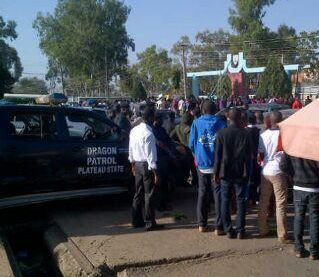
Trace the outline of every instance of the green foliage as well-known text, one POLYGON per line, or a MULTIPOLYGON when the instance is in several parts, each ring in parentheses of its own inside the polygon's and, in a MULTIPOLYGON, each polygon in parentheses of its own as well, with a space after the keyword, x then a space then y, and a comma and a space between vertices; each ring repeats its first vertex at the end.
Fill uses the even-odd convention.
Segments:
POLYGON ((172 60, 173 59, 169 58, 167 50, 163 49, 157 49, 155 45, 151 45, 153 46, 146 48, 144 52, 137 54, 138 62, 132 67, 133 73, 139 78, 147 92, 153 94, 160 93, 164 93, 170 89, 171 89, 172 68, 172 60))
POLYGON ((71 80, 71 83, 77 83, 82 87, 88 88, 99 84, 103 84, 107 87, 112 78, 121 72, 127 64, 128 51, 130 48, 134 51, 134 43, 127 33, 125 25, 131 10, 121 1, 115 0, 59 0, 54 13, 45 15, 39 13, 33 25, 37 31, 40 38, 40 47, 49 59, 49 70, 47 76, 52 82, 57 81, 61 82, 67 78, 71 80))
MULTIPOLYGON (((192 48, 192 52, 190 56, 190 65, 193 70, 197 71, 216 70, 224 68, 224 62, 228 53, 230 52, 229 43, 231 36, 231 34, 226 31, 220 29, 214 32, 211 32, 207 30, 203 32, 198 32, 195 38, 196 42, 195 46, 192 48)), ((211 92, 215 86, 219 78, 213 77, 199 78, 200 86, 201 90, 207 92, 211 92)))
POLYGON ((175 91, 179 91, 181 87, 181 83, 182 75, 181 69, 177 67, 175 67, 174 69, 173 67, 172 74, 172 87, 175 91))
POLYGON ((216 95, 220 97, 226 97, 226 98, 230 96, 231 94, 232 87, 231 86, 231 81, 228 75, 226 74, 224 75, 223 75, 218 84, 216 88, 216 95))
POLYGON ((7 21, 6 23, 0 15, 0 84, 0 96, 5 93, 10 92, 12 86, 15 81, 18 80, 22 73, 23 69, 19 58, 16 49, 10 46, 6 41, 9 40, 14 40, 17 38, 16 27, 16 23, 13 21, 7 21))
POLYGON ((262 74, 257 92, 257 96, 262 97, 268 98, 272 96, 290 97, 292 92, 292 85, 290 80, 282 65, 276 57, 270 57, 269 61, 265 70, 262 74))
POLYGON ((120 86, 121 92, 126 93, 124 94, 129 95, 134 99, 141 99, 143 100, 147 98, 147 93, 143 85, 136 74, 132 68, 129 68, 122 72, 122 73, 120 77, 120 86))
POLYGON ((190 66, 197 70, 206 70, 219 69, 224 67, 224 62, 226 57, 230 50, 228 44, 231 37, 231 34, 227 32, 222 29, 217 30, 219 31, 211 32, 207 30, 203 32, 198 32, 195 38, 196 43, 192 49, 192 52, 190 56, 190 66))
POLYGON ((48 92, 47 86, 45 82, 45 81, 42 80, 35 77, 31 78, 23 78, 19 80, 19 81, 14 87, 12 91, 15 94, 47 94, 48 92))
POLYGON ((145 100, 147 97, 147 93, 141 81, 136 78, 134 78, 133 81, 131 95, 133 99, 140 100, 145 100))
POLYGON ((319 54, 318 50, 319 46, 319 30, 314 32, 301 32, 300 35, 301 39, 299 39, 297 45, 299 54, 297 58, 297 62, 302 66, 308 65, 311 67, 305 71, 306 82, 312 83, 313 82, 318 82, 319 78, 319 54))
POLYGON ((185 52, 186 57, 187 56, 188 56, 192 49, 192 44, 191 46, 190 38, 187 36, 182 36, 179 40, 178 42, 177 42, 172 46, 171 53, 176 56, 179 56, 178 62, 182 63, 182 58, 183 48, 185 52))
POLYGON ((8 93, 10 92, 15 81, 6 67, 4 67, 0 62, 0 99, 2 99, 4 95, 4 93, 8 93))
POLYGON ((262 20, 265 15, 265 10, 264 12, 265 7, 272 5, 277 0, 233 0, 235 7, 229 10, 230 11, 229 22, 232 28, 237 32, 242 35, 247 36, 258 36, 260 32, 263 33, 263 25, 262 20))
POLYGON ((230 10, 229 23, 233 29, 238 34, 231 38, 231 48, 232 52, 244 51, 245 55, 249 62, 249 66, 263 66, 268 62, 268 58, 270 55, 279 57, 283 59, 285 63, 295 63, 297 55, 297 44, 296 46, 297 37, 295 29, 282 24, 276 32, 271 32, 269 28, 264 25, 263 20, 266 13, 265 8, 275 3, 275 0, 234 0, 234 8, 230 10))

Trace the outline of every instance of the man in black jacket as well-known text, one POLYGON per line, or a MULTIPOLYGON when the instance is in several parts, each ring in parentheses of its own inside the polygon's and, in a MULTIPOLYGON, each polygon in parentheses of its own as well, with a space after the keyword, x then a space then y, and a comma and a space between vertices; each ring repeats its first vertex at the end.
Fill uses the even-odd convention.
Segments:
POLYGON ((315 260, 319 259, 319 161, 316 161, 285 155, 281 163, 281 170, 293 179, 294 187, 294 203, 295 211, 294 226, 295 248, 296 256, 302 258, 308 255, 303 242, 303 237, 305 222, 305 217, 308 205, 309 206, 310 234, 310 259, 315 260))
POLYGON ((234 186, 236 191, 237 211, 237 220, 236 229, 238 238, 242 240, 245 236, 246 199, 246 192, 252 154, 252 148, 248 133, 241 125, 241 111, 237 109, 231 109, 228 115, 230 123, 228 128, 217 132, 214 170, 215 178, 215 182, 221 185, 221 192, 222 204, 221 213, 225 232, 226 231, 229 238, 236 238, 236 233, 231 224, 230 203, 232 186, 234 186))

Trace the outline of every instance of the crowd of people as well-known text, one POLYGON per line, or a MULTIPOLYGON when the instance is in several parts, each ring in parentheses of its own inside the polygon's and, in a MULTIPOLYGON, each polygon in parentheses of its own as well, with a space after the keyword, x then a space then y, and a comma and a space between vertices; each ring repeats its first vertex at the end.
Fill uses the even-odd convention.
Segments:
POLYGON ((301 258, 309 255, 312 260, 319 259, 319 162, 288 156, 282 149, 279 124, 283 119, 280 111, 274 110, 264 117, 262 113, 253 113, 246 109, 244 100, 233 99, 231 105, 222 99, 215 101, 209 100, 181 99, 177 101, 162 101, 160 109, 170 109, 172 113, 181 115, 181 122, 164 129, 163 122, 163 112, 151 103, 146 103, 139 112, 133 104, 123 104, 113 118, 119 125, 130 131, 129 142, 129 158, 135 178, 135 192, 132 208, 132 225, 136 228, 145 227, 146 231, 158 230, 165 227, 156 223, 155 210, 172 210, 170 184, 182 182, 185 186, 190 179, 193 186, 197 187, 198 194, 197 205, 197 219, 199 232, 209 232, 208 219, 211 200, 214 199, 215 209, 215 226, 214 231, 217 236, 224 235, 231 239, 235 238, 242 239, 246 238, 246 217, 248 205, 257 205, 259 235, 263 237, 271 235, 267 222, 272 201, 274 202, 277 226, 277 236, 280 243, 286 244, 292 242, 288 234, 287 224, 288 184, 293 184, 295 214, 294 221, 294 236, 296 256, 301 258), (305 249, 303 238, 307 205, 310 211, 310 253, 305 249), (232 207, 237 210, 236 227, 233 228, 231 219, 232 207), (224 109, 224 105, 226 109, 224 113, 216 114, 218 110, 224 109), (127 116, 133 111, 134 116, 130 121, 127 116))

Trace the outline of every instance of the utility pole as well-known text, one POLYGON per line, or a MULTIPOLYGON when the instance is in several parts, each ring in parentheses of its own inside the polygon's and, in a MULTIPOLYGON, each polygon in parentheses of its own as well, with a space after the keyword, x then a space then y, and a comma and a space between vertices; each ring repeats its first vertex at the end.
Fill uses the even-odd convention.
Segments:
POLYGON ((108 91, 108 71, 107 56, 107 52, 105 48, 105 99, 107 99, 108 91))
POLYGON ((180 46, 182 50, 182 57, 183 73, 183 80, 184 85, 183 87, 185 100, 187 97, 187 70, 186 66, 187 68, 186 61, 186 47, 189 45, 185 44, 180 44, 180 46))

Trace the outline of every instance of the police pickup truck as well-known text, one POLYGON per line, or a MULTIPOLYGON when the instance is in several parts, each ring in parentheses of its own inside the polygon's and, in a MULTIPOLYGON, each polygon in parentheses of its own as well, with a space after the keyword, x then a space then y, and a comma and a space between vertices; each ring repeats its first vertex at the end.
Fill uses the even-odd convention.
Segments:
POLYGON ((0 105, 0 208, 4 208, 48 201, 108 194, 116 194, 127 192, 132 184, 132 178, 128 158, 128 134, 123 132, 119 127, 105 117, 91 111, 75 108, 39 106, 0 105))

